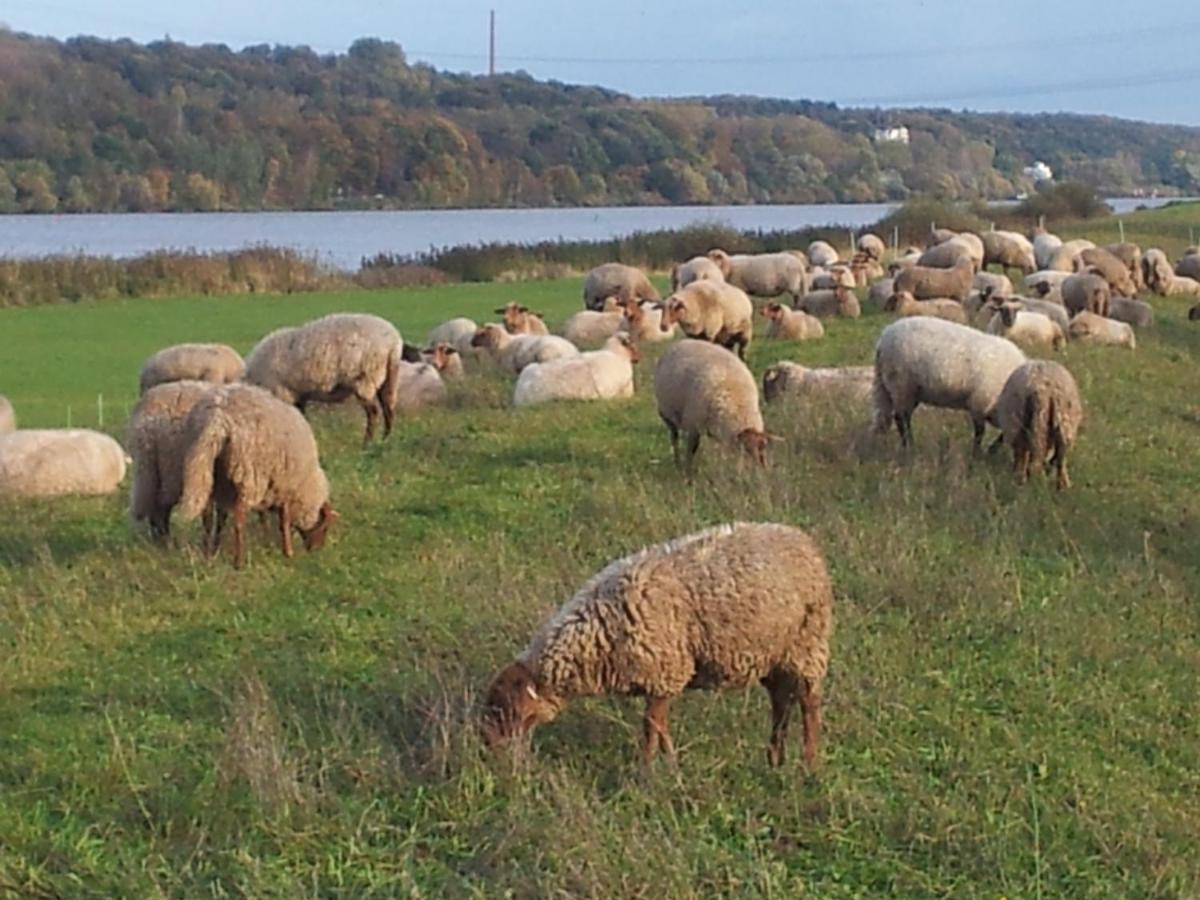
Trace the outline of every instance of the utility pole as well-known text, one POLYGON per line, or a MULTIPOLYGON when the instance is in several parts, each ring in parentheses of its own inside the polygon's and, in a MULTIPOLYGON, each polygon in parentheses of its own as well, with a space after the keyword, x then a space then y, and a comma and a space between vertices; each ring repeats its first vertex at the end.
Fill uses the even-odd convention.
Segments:
POLYGON ((496 71, 495 66, 495 12, 493 8, 490 12, 489 43, 489 76, 494 76, 496 71))

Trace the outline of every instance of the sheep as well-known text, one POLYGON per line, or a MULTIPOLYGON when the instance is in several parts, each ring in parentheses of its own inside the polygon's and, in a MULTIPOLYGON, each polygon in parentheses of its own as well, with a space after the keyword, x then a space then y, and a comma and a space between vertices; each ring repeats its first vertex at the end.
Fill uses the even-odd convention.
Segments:
POLYGON ((171 514, 181 496, 183 476, 183 462, 186 451, 184 423, 192 408, 215 387, 211 383, 189 380, 164 383, 151 388, 143 394, 132 414, 128 425, 126 442, 133 460, 134 472, 130 501, 130 517, 135 522, 147 521, 153 537, 162 540, 169 536, 171 514))
POLYGON ((632 298, 642 300, 657 302, 662 298, 644 273, 637 268, 614 262, 609 262, 593 268, 586 276, 583 288, 584 308, 601 311, 606 299, 615 296, 624 301, 632 298))
POLYGON ((575 345, 561 337, 544 335, 510 335, 501 325, 490 323, 480 327, 472 341, 472 346, 486 352, 502 369, 518 373, 529 364, 547 362, 554 359, 577 356, 579 352, 575 345))
POLYGON ((1184 255, 1176 265, 1174 271, 1176 276, 1187 277, 1196 280, 1200 280, 1200 254, 1192 252, 1184 255))
POLYGON ((990 292, 988 296, 999 297, 1011 297, 1015 291, 1011 280, 1005 275, 981 271, 975 274, 972 283, 972 288, 982 292, 986 290, 990 292))
POLYGON ((858 250, 871 259, 877 262, 881 261, 886 251, 886 246, 882 239, 872 233, 868 233, 859 237, 857 241, 858 250))
POLYGON ((542 314, 533 312, 528 307, 515 302, 511 302, 495 310, 495 314, 502 316, 504 326, 510 334, 548 335, 549 331, 544 321, 542 314))
POLYGON ((453 346, 447 342, 439 342, 421 351, 421 361, 433 365, 443 380, 461 380, 465 374, 461 353, 453 346))
POLYGON ((866 401, 871 396, 874 371, 873 366, 861 366, 818 368, 810 368, 788 361, 783 361, 768 367, 763 376, 763 393, 765 401, 769 403, 778 399, 809 396, 835 397, 856 404, 866 401))
POLYGON ((633 365, 640 361, 640 354, 633 340, 627 334, 618 334, 610 337, 602 349, 570 357, 529 365, 520 373, 514 391, 514 406, 528 406, 555 400, 594 400, 634 396, 633 365))
POLYGON ((964 302, 969 294, 975 271, 970 260, 963 257, 951 268, 945 269, 922 266, 914 266, 902 270, 895 276, 894 287, 895 292, 905 291, 912 294, 916 299, 949 298, 964 302))
POLYGON ((372 315, 342 313, 329 315, 298 327, 275 330, 259 341, 246 358, 245 382, 265 389, 284 402, 295 405, 303 414, 309 401, 337 402, 354 395, 362 407, 366 418, 364 442, 369 442, 374 435, 378 419, 382 416, 385 437, 390 436, 397 399, 397 373, 403 350, 403 342, 399 332, 390 322, 372 315))
POLYGON ((1143 280, 1146 286, 1160 296, 1187 295, 1200 296, 1200 280, 1185 276, 1176 275, 1165 254, 1159 248, 1149 248, 1143 255, 1142 262, 1143 280))
POLYGON ((1130 275, 1136 288, 1140 290, 1145 285, 1142 281, 1142 270, 1141 266, 1142 252, 1138 244, 1131 242, 1121 242, 1107 245, 1104 249, 1118 259, 1123 264, 1130 275))
MULTIPOLYGON (((971 260, 971 248, 967 243, 956 238, 934 246, 926 250, 917 261, 916 265, 930 268, 947 269, 953 267, 960 259, 965 258, 971 260)), ((975 271, 980 269, 971 261, 975 271)))
POLYGON ((864 287, 873 281, 884 276, 885 271, 880 263, 860 251, 852 257, 849 268, 854 278, 856 287, 864 287))
POLYGON ((1064 243, 1056 249, 1046 265, 1047 269, 1069 272, 1075 271, 1075 260, 1083 250, 1094 248, 1094 243, 1085 239, 1075 239, 1064 243))
POLYGON ((215 521, 210 550, 217 551, 225 520, 232 510, 234 537, 234 566, 244 566, 246 515, 256 509, 277 512, 282 553, 287 559, 293 557, 292 528, 298 529, 309 551, 323 547, 328 530, 340 518, 329 502, 329 483, 319 463, 317 446, 310 426, 299 411, 261 388, 247 384, 236 384, 212 389, 193 406, 184 423, 185 454, 179 512, 182 521, 194 519, 212 503, 215 507, 215 521))
POLYGON ((957 232, 950 229, 942 228, 933 228, 931 224, 931 229, 927 245, 929 247, 933 247, 951 240, 957 236, 957 232))
POLYGON ((753 305, 745 293, 735 286, 723 283, 703 281, 691 284, 670 295, 663 303, 661 328, 665 333, 676 323, 687 337, 703 339, 737 351, 738 356, 743 358, 752 339, 753 321, 753 305))
POLYGON ((1089 311, 1081 311, 1071 319, 1068 331, 1070 338, 1078 342, 1126 347, 1131 350, 1136 350, 1136 339, 1132 325, 1107 318, 1089 311))
POLYGON ((747 366, 729 351, 708 342, 688 339, 671 346, 660 359, 655 370, 654 387, 658 412, 668 429, 676 466, 684 466, 690 475, 702 435, 706 434, 729 446, 738 445, 761 465, 765 465, 765 447, 771 437, 764 430, 755 380, 747 366), (678 439, 681 431, 687 439, 686 460, 681 463, 678 439))
POLYGON ((16 430, 17 424, 15 413, 12 404, 5 395, 0 395, 0 435, 10 433, 16 430))
POLYGON ((1009 377, 996 404, 996 420, 1002 432, 1002 440, 1008 443, 1012 452, 1014 473, 1022 484, 1027 481, 1033 465, 1056 468, 1058 490, 1068 489, 1070 485, 1066 462, 1066 454, 1074 444, 1083 416, 1082 402, 1076 382, 1067 369, 1054 361, 1034 360, 1017 367, 1009 377))
POLYGON ((1049 344, 1056 350, 1062 349, 1066 343, 1065 331, 1058 323, 1042 313, 1023 309, 1019 303, 1005 302, 998 305, 994 314, 986 329, 986 333, 1004 337, 1020 345, 1039 344, 1049 344))
POLYGON ((1049 268, 1051 260, 1064 242, 1056 235, 1043 232, 1034 236, 1033 241, 1035 263, 1038 270, 1045 270, 1049 268))
POLYGON ((935 298, 918 301, 908 291, 896 291, 884 306, 884 311, 894 311, 901 317, 925 316, 939 318, 967 325, 967 315, 962 303, 949 298, 935 298))
POLYGON ((849 266, 838 265, 826 270, 822 270, 812 275, 809 284, 809 291, 833 289, 839 287, 844 287, 852 290, 859 285, 853 271, 849 266))
POLYGON ((1042 314, 1058 325, 1064 335, 1068 333, 1069 317, 1065 308, 1060 304, 1036 298, 1017 297, 993 299, 990 304, 993 312, 1001 301, 1015 304, 1021 309, 1042 314))
POLYGON ((471 354, 471 341, 479 327, 474 320, 463 317, 458 317, 441 324, 430 331, 425 340, 425 347, 432 347, 444 342, 448 344, 464 356, 471 354))
POLYGON ((822 338, 825 330, 819 319, 803 311, 790 309, 782 304, 773 302, 762 308, 761 315, 768 320, 767 339, 809 340, 822 338))
POLYGON ((26 429, 0 435, 0 497, 55 497, 67 495, 100 495, 115 492, 124 478, 129 460, 119 443, 107 435, 96 431, 81 429, 58 429, 50 430, 26 429))
POLYGON ((895 256, 888 265, 888 270, 893 276, 902 269, 911 267, 917 264, 922 254, 921 249, 914 247, 909 247, 895 256))
POLYGON ((1100 275, 1093 272, 1071 275, 1062 284, 1061 291, 1064 305, 1069 313, 1074 315, 1083 310, 1087 310, 1101 316, 1107 316, 1111 298, 1111 290, 1107 281, 1100 275))
POLYGON ((839 285, 831 289, 814 290, 802 296, 795 305, 796 309, 819 318, 838 316, 846 318, 858 318, 861 314, 861 307, 853 289, 839 285))
POLYGON ((242 357, 232 348, 223 344, 188 343, 167 347, 155 353, 145 361, 140 372, 139 387, 141 395, 158 384, 185 380, 204 381, 220 385, 235 382, 242 378, 245 367, 242 357))
POLYGON ((884 305, 894 292, 894 279, 889 277, 878 280, 871 284, 868 290, 866 299, 868 304, 877 309, 882 309, 884 305))
POLYGON ((577 312, 570 316, 564 324, 561 333, 564 338, 577 346, 585 346, 602 345, 620 330, 625 318, 624 309, 618 311, 602 312, 587 310, 577 312))
POLYGON ((719 265, 707 256, 697 256, 673 267, 670 280, 672 293, 680 288, 699 280, 725 281, 724 275, 719 265))
POLYGON ((1185 276, 1181 276, 1175 275, 1167 285, 1166 290, 1166 295, 1177 295, 1200 296, 1200 280, 1185 276))
POLYGON ((1130 298, 1115 296, 1111 298, 1108 314, 1109 318, 1126 323, 1136 328, 1148 327, 1153 325, 1153 309, 1148 303, 1130 298))
POLYGON ((828 664, 833 602, 832 583, 819 545, 801 529, 780 524, 732 523, 690 534, 643 550, 612 563, 586 582, 562 608, 539 628, 524 651, 494 678, 484 700, 481 727, 486 743, 494 748, 556 718, 571 699, 588 695, 621 694, 647 697, 643 723, 642 758, 648 766, 661 747, 673 764, 677 756, 667 723, 670 702, 689 687, 712 690, 764 685, 771 699, 771 727, 767 755, 770 766, 783 765, 791 707, 798 701, 803 717, 805 763, 810 769, 816 765, 821 722, 822 687, 828 664))
POLYGON ((1025 277, 1023 281, 1023 290, 1036 293, 1041 299, 1061 305, 1062 301, 1061 288, 1062 284, 1072 273, 1053 270, 1041 270, 1025 277))
POLYGON ((982 270, 985 256, 985 249, 982 238, 971 232, 964 231, 957 234, 951 241, 962 245, 968 249, 975 271, 982 270))
POLYGON ((905 449, 912 445, 911 415, 919 403, 967 411, 972 421, 975 449, 980 447, 987 421, 994 421, 995 403, 1010 373, 1025 361, 1025 355, 1015 344, 1003 338, 981 333, 965 326, 931 317, 916 317, 897 320, 884 329, 876 345, 873 393, 876 431, 886 431, 894 421, 905 449))
POLYGON ((807 291, 807 274, 805 266, 801 259, 793 254, 785 252, 744 255, 729 255, 724 250, 714 249, 707 255, 720 269, 726 282, 751 296, 770 297, 787 294, 793 301, 807 291))
POLYGON ((1088 248, 1081 251, 1075 260, 1076 272, 1092 271, 1104 278, 1109 283, 1112 293, 1128 297, 1136 296, 1137 287, 1126 265, 1110 252, 1101 248, 1088 248))
POLYGON ((819 240, 814 240, 809 245, 807 255, 811 265, 828 268, 838 263, 840 254, 827 242, 819 240))
POLYGON ((652 343, 670 340, 676 336, 678 328, 672 323, 664 330, 662 326, 663 310, 659 304, 645 303, 631 301, 626 307, 620 331, 627 333, 636 344, 652 343))
POLYGON ((441 373, 436 364, 429 362, 414 363, 402 362, 398 370, 397 411, 410 415, 426 407, 445 404, 448 396, 447 388, 441 373))
POLYGON ((1018 268, 1027 274, 1037 270, 1033 245, 1024 235, 1010 231, 990 231, 981 235, 985 250, 984 265, 998 264, 1006 268, 1018 268))

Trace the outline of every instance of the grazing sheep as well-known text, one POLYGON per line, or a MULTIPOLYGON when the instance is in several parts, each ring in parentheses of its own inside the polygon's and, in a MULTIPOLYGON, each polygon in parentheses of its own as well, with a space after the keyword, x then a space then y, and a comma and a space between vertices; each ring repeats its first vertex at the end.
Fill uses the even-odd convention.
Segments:
POLYGON ((547 362, 554 359, 577 356, 580 352, 573 344, 561 337, 544 335, 510 335, 501 325, 490 323, 480 327, 472 341, 472 346, 486 352, 502 369, 518 373, 529 364, 547 362))
POLYGON ((877 262, 881 261, 886 251, 886 246, 883 240, 873 233, 868 233, 859 237, 857 241, 858 250, 871 259, 877 262))
POLYGON ((1102 248, 1086 248, 1075 259, 1076 272, 1093 272, 1104 278, 1108 283, 1113 294, 1129 297, 1136 296, 1137 287, 1128 269, 1120 259, 1102 248))
POLYGON ((961 257, 952 268, 947 269, 926 267, 922 265, 914 266, 899 271, 895 277, 894 286, 895 292, 909 292, 917 299, 949 298, 964 302, 969 295, 975 272, 972 262, 965 257, 961 257))
POLYGON ((687 286, 669 296, 664 302, 660 328, 666 333, 676 323, 686 336, 712 342, 731 349, 736 349, 738 356, 744 358, 746 349, 752 340, 753 320, 753 306, 747 295, 737 287, 724 283, 701 281, 687 286))
POLYGON ((724 281, 724 275, 719 265, 707 256, 697 256, 673 268, 671 274, 671 288, 672 292, 693 282, 703 280, 724 281))
POLYGON ((927 243, 927 247, 933 247, 953 239, 958 233, 950 229, 944 228, 931 228, 929 238, 927 243))
POLYGON ((772 767, 784 763, 788 723, 793 705, 798 702, 803 716, 805 762, 811 769, 816 762, 821 722, 822 685, 828 664, 834 592, 820 547, 803 530, 778 524, 733 523, 687 535, 643 550, 612 563, 594 576, 536 632, 526 649, 494 678, 484 701, 482 729, 486 742, 493 747, 556 718, 569 701, 578 696, 620 694, 646 697, 642 749, 644 763, 652 762, 660 746, 673 762, 676 750, 667 725, 670 702, 688 688, 715 690, 763 685, 770 695, 772 715, 767 758, 772 767))
POLYGON ((815 240, 810 243, 807 253, 808 259, 811 265, 826 268, 836 265, 839 261, 839 254, 827 241, 815 240))
POLYGON ((842 286, 852 291, 858 284, 857 279, 853 271, 849 266, 838 265, 826 270, 822 270, 813 274, 809 285, 810 291, 832 289, 842 286))
POLYGON ((626 333, 610 336, 603 349, 570 357, 529 365, 520 373, 514 391, 514 406, 528 406, 556 400, 595 400, 634 396, 633 365, 640 361, 640 354, 633 340, 626 333))
POLYGON ((1061 490, 1071 486, 1066 463, 1066 454, 1074 444, 1083 416, 1083 408, 1077 384, 1068 370, 1057 362, 1035 360, 1018 367, 1009 377, 996 405, 996 420, 1002 432, 1002 440, 1008 443, 1012 451, 1014 472, 1021 483, 1027 482, 1032 466, 1056 467, 1057 487, 1061 490))
POLYGON ((967 314, 963 304, 956 300, 945 298, 935 298, 917 301, 908 291, 896 291, 885 305, 883 311, 893 311, 900 317, 926 316, 939 318, 967 325, 967 314))
POLYGON ((620 330, 625 318, 624 309, 616 311, 600 312, 589 310, 579 311, 568 318, 562 329, 562 337, 579 347, 586 346, 602 345, 620 330))
POLYGON ((795 305, 796 309, 819 318, 838 316, 846 318, 858 318, 861 314, 861 308, 857 297, 852 288, 840 285, 830 289, 814 290, 802 296, 795 305))
POLYGON ((1007 298, 1013 296, 1014 290, 1012 282, 1006 275, 982 271, 975 274, 972 283, 972 289, 988 293, 988 297, 1007 298))
POLYGON ((471 354, 471 341, 478 329, 476 322, 470 318, 459 317, 448 321, 436 327, 428 333, 425 343, 425 347, 431 347, 443 342, 448 344, 464 356, 471 354))
POLYGON ((1184 255, 1174 268, 1175 275, 1190 278, 1196 280, 1200 280, 1200 254, 1192 252, 1184 255))
POLYGON ((807 277, 806 268, 802 260, 794 254, 786 252, 745 255, 729 255, 724 250, 714 249, 707 255, 719 267, 726 282, 740 289, 750 296, 773 297, 783 294, 788 294, 793 301, 807 291, 807 277))
POLYGON ((402 359, 403 343, 400 334, 390 322, 372 315, 356 314, 331 314, 298 327, 278 329, 264 337, 247 356, 244 382, 267 389, 278 399, 296 406, 303 413, 309 402, 338 402, 352 396, 358 400, 366 417, 365 442, 374 436, 377 421, 382 414, 385 438, 390 434, 397 400, 397 372, 402 359))
POLYGON ((986 333, 1004 337, 1020 345, 1050 345, 1056 350, 1062 349, 1066 343, 1065 331, 1058 323, 1042 313, 1024 309, 1019 303, 1005 302, 998 305, 994 314, 986 329, 986 333))
POLYGON ((765 465, 765 448, 770 437, 764 430, 755 378, 746 365, 729 351, 708 342, 688 339, 681 341, 667 350, 657 364, 654 379, 655 395, 659 414, 668 428, 675 462, 691 472, 702 435, 706 434, 729 446, 740 445, 759 465, 765 465), (687 439, 686 460, 681 462, 678 443, 680 431, 687 439))
POLYGON ((1021 309, 1042 314, 1058 325, 1064 335, 1068 333, 1069 317, 1065 308, 1061 304, 1036 298, 1018 297, 1010 298, 995 298, 990 305, 993 311, 1000 302, 1014 303, 1021 309))
POLYGON ((1136 349, 1136 338, 1132 326, 1088 311, 1078 312, 1071 320, 1068 331, 1070 339, 1084 343, 1127 347, 1130 351, 1136 349))
POLYGON ((677 333, 676 325, 671 324, 664 330, 662 326, 663 310, 659 304, 630 301, 625 310, 621 330, 629 334, 636 344, 661 342, 673 339, 677 333))
POLYGON ((894 279, 889 277, 880 279, 871 284, 868 290, 866 299, 868 304, 874 308, 881 309, 894 292, 894 279))
POLYGON ((971 232, 964 231, 957 234, 951 241, 962 245, 968 248, 975 271, 982 269, 985 255, 984 243, 981 237, 971 232))
POLYGON ((762 308, 761 315, 768 320, 766 337, 770 339, 808 340, 822 338, 825 330, 819 319, 803 311, 790 309, 782 304, 773 302, 762 308))
POLYGON ((461 353, 453 346, 447 342, 439 342, 421 352, 421 361, 433 366, 444 380, 461 380, 465 374, 461 353))
POLYGON ((15 413, 11 403, 4 395, 0 395, 0 435, 10 433, 16 430, 17 426, 15 413))
POLYGON ((1153 309, 1148 303, 1134 299, 1123 297, 1111 297, 1108 314, 1109 318, 1126 323, 1136 328, 1152 327, 1154 319, 1153 309))
POLYGON ((217 385, 235 382, 242 378, 245 367, 243 360, 231 347, 221 344, 188 343, 164 348, 147 359, 141 370, 139 383, 142 394, 156 385, 169 382, 188 380, 209 382, 217 385))
POLYGON ((184 424, 192 408, 215 387, 212 383, 197 381, 175 381, 154 386, 144 393, 132 414, 128 425, 126 442, 133 460, 134 471, 130 502, 130 515, 133 522, 148 521, 152 535, 163 540, 170 535, 170 515, 181 497, 183 477, 183 463, 187 448, 184 424))
POLYGON ((260 388, 245 383, 212 389, 195 404, 184 423, 185 454, 179 513, 184 521, 196 518, 209 504, 215 504, 215 522, 211 550, 217 551, 225 519, 233 511, 235 568, 244 565, 246 517, 250 510, 276 511, 283 555, 293 557, 292 527, 300 531, 307 549, 317 549, 324 544, 329 527, 339 518, 329 502, 329 483, 319 463, 317 446, 310 426, 299 411, 260 388))
POLYGON ((1136 288, 1140 290, 1144 285, 1142 278, 1142 269, 1141 265, 1142 253, 1140 246, 1132 242, 1122 242, 1107 245, 1104 249, 1118 259, 1123 264, 1130 275, 1136 288))
POLYGON ((407 415, 411 415, 427 407, 445 404, 448 396, 447 388, 441 373, 436 364, 428 362, 412 363, 402 362, 398 370, 397 411, 407 415))
POLYGON ((0 435, 0 497, 54 497, 66 495, 99 495, 115 492, 124 478, 128 459, 120 444, 106 434, 85 429, 62 429, 48 430, 26 429, 0 435))
POLYGON ((1200 296, 1200 280, 1186 276, 1176 275, 1164 252, 1157 248, 1150 248, 1144 254, 1142 260, 1143 280, 1146 286, 1160 296, 1188 295, 1200 296))
POLYGON ((911 414, 920 403, 967 411, 973 424, 975 448, 979 448, 987 422, 994 421, 995 403, 1010 373, 1025 361, 1025 355, 1015 344, 1003 338, 981 333, 965 326, 931 317, 915 317, 897 320, 884 329, 876 345, 873 393, 876 431, 885 432, 894 420, 903 446, 910 447, 912 442, 911 414))
POLYGON ((550 333, 541 314, 533 312, 527 307, 515 302, 511 302, 495 310, 495 314, 502 316, 504 326, 509 333, 514 334, 545 335, 550 333))
POLYGON ((1033 244, 1020 233, 1009 231, 989 231, 981 236, 985 251, 984 266, 998 264, 1006 268, 1017 268, 1027 274, 1038 268, 1036 264, 1033 244))
POLYGON ((796 397, 835 397, 855 405, 869 399, 871 395, 875 368, 868 366, 810 368, 791 362, 783 361, 768 367, 763 376, 763 392, 765 401, 769 403, 778 399, 796 397))
POLYGON ((1061 290, 1064 306, 1072 316, 1086 309, 1100 316, 1107 316, 1111 299, 1111 289, 1107 281, 1100 275, 1092 272, 1069 276, 1062 284, 1061 290))
MULTIPOLYGON (((956 238, 941 244, 936 245, 926 250, 917 261, 917 266, 941 269, 948 269, 952 267, 961 259, 971 260, 971 248, 967 243, 956 238)), ((978 270, 977 266, 974 271, 978 270)))
POLYGON ((1062 247, 1063 241, 1056 235, 1043 232, 1034 236, 1033 242, 1035 261, 1038 270, 1047 270, 1058 249, 1062 247))
POLYGON ((1075 239, 1064 243, 1057 248, 1044 268, 1054 270, 1069 272, 1075 271, 1075 260, 1083 250, 1094 248, 1094 243, 1085 239, 1075 239))
POLYGON ((602 310, 607 299, 614 296, 623 301, 637 299, 657 302, 662 298, 644 273, 637 268, 619 263, 613 262, 603 264, 592 269, 586 276, 583 289, 583 297, 585 308, 598 311, 602 310))

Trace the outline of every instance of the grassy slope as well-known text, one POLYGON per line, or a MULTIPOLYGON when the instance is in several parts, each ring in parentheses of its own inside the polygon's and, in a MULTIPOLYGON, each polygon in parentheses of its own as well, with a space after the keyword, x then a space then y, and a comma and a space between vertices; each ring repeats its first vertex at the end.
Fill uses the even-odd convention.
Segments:
MULTIPOLYGON (((354 411, 318 413, 315 426, 345 522, 325 551, 285 563, 263 535, 241 574, 185 547, 165 554, 129 532, 120 497, 0 507, 0 894, 93 895, 589 895, 1193 896, 1200 891, 1200 726, 1196 717, 1200 576, 1195 360, 1200 334, 1173 300, 1135 353, 1071 347, 1063 356, 1080 381, 1089 415, 1073 464, 1074 490, 1059 497, 1044 480, 1017 491, 1002 459, 971 460, 964 416, 921 410, 912 464, 898 463, 892 442, 859 438, 862 411, 770 409, 767 424, 790 438, 766 473, 746 472, 709 443, 694 486, 676 477, 651 401, 647 364, 632 402, 510 411, 504 381, 480 379, 456 403, 405 424, 387 445, 360 451, 354 411), (583 701, 536 735, 533 754, 510 766, 484 757, 465 722, 473 695, 578 583, 610 559, 652 542, 733 517, 802 523, 824 540, 838 587, 838 620, 821 775, 765 766, 766 695, 690 695, 676 705, 681 770, 641 773, 635 759, 639 709, 631 700, 583 701)), ((478 316, 514 296, 560 319, 578 303, 574 281, 389 293, 135 302, 0 313, 4 387, 28 425, 62 424, 62 406, 89 407, 101 390, 118 416, 149 350, 182 339, 226 339, 243 350, 268 328, 338 308, 382 312, 415 336, 452 313, 478 316)), ((824 343, 755 345, 754 370, 782 357, 820 364, 868 362, 883 315, 832 323, 824 343)))

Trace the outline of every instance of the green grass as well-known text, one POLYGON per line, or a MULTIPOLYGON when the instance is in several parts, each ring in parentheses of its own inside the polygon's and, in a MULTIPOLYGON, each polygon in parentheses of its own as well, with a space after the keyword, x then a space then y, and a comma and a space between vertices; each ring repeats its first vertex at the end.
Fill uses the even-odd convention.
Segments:
MULTIPOLYGON (((1088 417, 1071 465, 1075 488, 1060 496, 1046 478, 1018 490, 1002 457, 972 459, 966 416, 923 409, 915 417, 917 448, 906 464, 888 440, 863 437, 864 410, 769 407, 767 426, 789 438, 760 473, 706 442, 694 484, 678 478, 650 397, 651 358, 632 401, 510 410, 507 381, 481 377, 456 395, 454 406, 405 421, 388 443, 362 451, 357 410, 318 411, 313 419, 342 520, 325 550, 285 562, 267 534, 255 534, 246 570, 201 557, 186 526, 178 549, 163 552, 129 529, 121 497, 0 505, 0 896, 716 896, 1193 897, 1200 894, 1200 732, 1196 694, 1200 664, 1200 418, 1195 390, 1200 333, 1182 301, 1156 301, 1158 323, 1133 352, 1071 346, 1061 357, 1079 379, 1088 417), (647 544, 731 518, 798 522, 824 541, 838 593, 822 770, 806 776, 795 753, 782 771, 765 765, 766 693, 689 694, 674 713, 681 768, 641 771, 636 755, 640 708, 634 700, 580 701, 514 760, 488 757, 470 728, 472 699, 547 614, 605 562, 647 544)), ((109 428, 119 434, 143 357, 168 342, 219 338, 245 351, 265 330, 337 309, 383 313, 411 337, 453 314, 479 317, 515 297, 559 320, 578 306, 578 281, 295 296, 148 300, 0 312, 0 384, 27 426, 94 422, 96 394, 105 394, 109 428)), ((823 342, 753 346, 755 373, 781 357, 819 364, 867 363, 885 316, 871 311, 857 322, 833 321, 823 342)))

